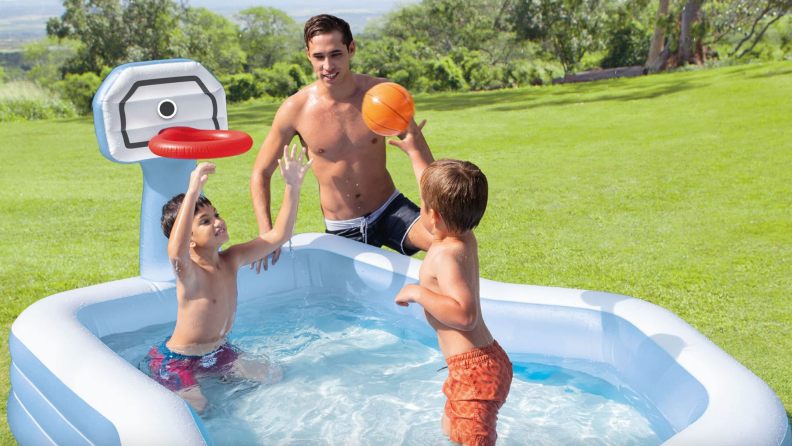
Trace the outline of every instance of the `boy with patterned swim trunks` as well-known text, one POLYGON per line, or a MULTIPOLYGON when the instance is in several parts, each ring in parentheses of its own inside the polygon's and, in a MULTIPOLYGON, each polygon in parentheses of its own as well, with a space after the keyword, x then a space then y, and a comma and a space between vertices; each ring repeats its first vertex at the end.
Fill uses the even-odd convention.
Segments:
POLYGON ((208 404, 199 384, 200 379, 207 376, 230 376, 262 382, 274 382, 280 379, 281 372, 278 368, 265 362, 248 359, 226 340, 234 324, 237 300, 237 273, 240 267, 270 254, 291 238, 296 218, 301 185, 312 161, 302 165, 305 149, 297 159, 294 146, 289 156, 288 147, 284 147, 283 158, 277 160, 286 185, 283 203, 273 228, 247 243, 237 244, 219 252, 220 247, 229 241, 225 223, 209 200, 200 195, 209 174, 214 173, 215 165, 211 163, 202 163, 192 172, 187 193, 176 196, 163 207, 162 229, 168 239, 168 256, 176 276, 178 308, 175 328, 172 336, 160 345, 151 349, 148 356, 149 368, 157 381, 183 398, 200 414, 208 404))
MULTIPOLYGON (((472 446, 490 446, 495 444, 497 415, 509 392, 513 375, 511 362, 505 352, 492 337, 483 320, 479 296, 479 268, 476 238, 471 230, 479 224, 486 208, 488 191, 486 177, 473 163, 441 158, 424 169, 414 164, 414 170, 419 179, 421 198, 421 221, 434 238, 419 272, 420 285, 412 284, 405 286, 395 298, 396 304, 405 306, 412 302, 421 305, 429 324, 436 330, 440 348, 446 358, 449 375, 442 389, 447 399, 442 420, 443 432, 454 442, 472 446)), ((394 144, 409 153, 412 139, 409 133, 407 138, 394 144)))

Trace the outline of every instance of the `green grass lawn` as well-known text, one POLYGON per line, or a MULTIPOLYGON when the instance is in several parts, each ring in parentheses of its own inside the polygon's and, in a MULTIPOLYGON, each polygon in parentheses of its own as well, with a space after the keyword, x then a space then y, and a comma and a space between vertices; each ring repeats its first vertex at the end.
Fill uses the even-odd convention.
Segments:
MULTIPOLYGON (((592 83, 480 93, 416 96, 417 119, 429 119, 424 131, 436 157, 467 159, 479 165, 489 178, 491 203, 478 231, 482 277, 500 281, 604 291, 642 298, 673 311, 766 381, 792 411, 792 306, 792 62, 703 70, 592 83)), ((138 235, 142 175, 138 166, 114 164, 100 156, 90 118, 0 125, 1 156, 0 165, 0 295, 4 301, 0 313, 0 413, 4 415, 9 388, 7 336, 14 318, 35 300, 63 291, 138 275, 138 235)), ((254 150, 240 157, 218 160, 217 174, 207 183, 206 194, 226 217, 232 244, 255 236, 256 226, 249 196, 249 178, 254 158, 277 108, 275 104, 250 104, 230 107, 230 126, 254 136, 254 150)), ((323 231, 316 181, 307 179, 296 232, 323 231)), ((398 149, 389 147, 389 168, 399 189, 416 201, 419 193, 407 158, 398 149)), ((3 415, 0 444, 14 443, 3 415)), ((274 196, 279 203, 283 182, 276 178, 274 196)))

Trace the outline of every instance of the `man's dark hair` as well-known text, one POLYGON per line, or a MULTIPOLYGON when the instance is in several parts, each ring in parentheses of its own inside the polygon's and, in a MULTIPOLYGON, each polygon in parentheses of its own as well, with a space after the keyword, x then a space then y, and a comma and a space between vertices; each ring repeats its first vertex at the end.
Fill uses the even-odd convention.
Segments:
POLYGON ((455 234, 462 234, 476 227, 482 218, 486 209, 488 198, 488 185, 486 177, 476 165, 469 162, 450 159, 440 159, 429 165, 423 172, 420 183, 421 196, 426 206, 438 212, 449 230, 455 234))
MULTIPOLYGON (((185 196, 183 193, 172 198, 169 202, 164 205, 162 209, 161 226, 165 236, 169 238, 174 224, 180 208, 185 196)), ((200 196, 197 198, 194 212, 197 213, 199 209, 204 206, 211 205, 211 203, 205 196, 200 196)))
POLYGON ((333 31, 339 31, 342 36, 342 42, 348 49, 353 40, 349 24, 344 20, 334 16, 325 14, 321 14, 311 18, 306 22, 304 30, 304 39, 307 48, 311 39, 317 35, 330 33, 333 31))

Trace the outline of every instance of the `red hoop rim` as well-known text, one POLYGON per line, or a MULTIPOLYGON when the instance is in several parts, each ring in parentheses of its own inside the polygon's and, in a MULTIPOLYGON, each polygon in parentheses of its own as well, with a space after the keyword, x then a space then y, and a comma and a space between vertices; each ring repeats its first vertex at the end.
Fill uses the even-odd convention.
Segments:
POLYGON ((156 136, 149 141, 148 146, 152 153, 161 157, 180 159, 207 159, 228 157, 238 155, 246 152, 252 147, 253 141, 249 135, 241 131, 227 130, 203 130, 187 127, 172 127, 163 130, 156 136))

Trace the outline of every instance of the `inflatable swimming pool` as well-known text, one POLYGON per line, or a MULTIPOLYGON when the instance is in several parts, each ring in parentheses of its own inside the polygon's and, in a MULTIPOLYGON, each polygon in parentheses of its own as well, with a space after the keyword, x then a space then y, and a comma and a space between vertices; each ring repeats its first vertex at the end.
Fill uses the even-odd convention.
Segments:
MULTIPOLYGON (((140 276, 61 293, 38 301, 23 312, 12 326, 9 342, 12 357, 7 420, 16 439, 22 446, 43 444, 142 445, 213 445, 203 422, 185 402, 119 356, 100 339, 176 320, 175 282, 166 257, 166 240, 159 229, 159 211, 167 199, 184 190, 195 161, 160 159, 140 143, 168 126, 181 125, 207 129, 227 128, 223 88, 201 65, 189 60, 124 65, 114 70, 97 93, 94 103, 96 130, 103 155, 119 163, 140 162, 145 178, 141 213, 140 276), (175 113, 190 109, 190 116, 159 115, 156 108, 166 99, 175 102, 175 113), (146 85, 169 85, 166 89, 143 90, 146 85)), ((655 406, 676 433, 663 445, 743 445, 792 446, 792 434, 783 404, 765 383, 673 313, 638 299, 606 293, 503 283, 481 279, 482 308, 494 336, 510 354, 526 353, 599 362, 614 367, 633 391, 655 406)), ((262 297, 308 287, 349 290, 385 301, 392 298, 405 284, 417 282, 420 261, 329 235, 298 234, 272 269, 258 276, 245 267, 238 272, 240 304, 262 297)), ((418 305, 406 309, 391 305, 393 318, 424 318, 418 305)))

